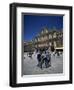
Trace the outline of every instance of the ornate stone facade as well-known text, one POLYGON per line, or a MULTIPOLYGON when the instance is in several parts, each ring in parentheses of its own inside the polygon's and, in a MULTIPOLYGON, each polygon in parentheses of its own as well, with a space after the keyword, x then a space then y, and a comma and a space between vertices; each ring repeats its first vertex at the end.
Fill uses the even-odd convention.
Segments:
POLYGON ((25 48, 23 48, 27 51, 32 51, 37 48, 38 49, 48 48, 52 46, 54 46, 54 48, 59 48, 63 47, 63 32, 64 31, 55 29, 49 30, 46 28, 44 28, 35 38, 34 37, 32 41, 28 42, 25 44, 24 45, 25 48))
POLYGON ((62 30, 55 30, 57 29, 53 30, 49 30, 46 28, 44 28, 34 39, 33 41, 35 48, 45 48, 43 47, 47 48, 52 46, 53 44, 54 48, 59 47, 63 47, 63 34, 62 30))

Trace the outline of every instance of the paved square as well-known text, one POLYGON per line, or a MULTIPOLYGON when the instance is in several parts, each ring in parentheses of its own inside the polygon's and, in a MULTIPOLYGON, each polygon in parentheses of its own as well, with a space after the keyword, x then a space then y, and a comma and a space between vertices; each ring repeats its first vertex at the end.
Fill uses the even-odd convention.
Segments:
POLYGON ((28 57, 26 53, 24 53, 24 57, 25 57, 23 61, 22 70, 22 74, 25 75, 31 75, 44 74, 52 74, 63 73, 63 55, 59 56, 55 56, 51 55, 51 67, 47 68, 46 69, 44 64, 43 66, 43 69, 41 69, 38 67, 37 66, 38 62, 37 61, 36 55, 34 54, 33 53, 32 58, 28 57))

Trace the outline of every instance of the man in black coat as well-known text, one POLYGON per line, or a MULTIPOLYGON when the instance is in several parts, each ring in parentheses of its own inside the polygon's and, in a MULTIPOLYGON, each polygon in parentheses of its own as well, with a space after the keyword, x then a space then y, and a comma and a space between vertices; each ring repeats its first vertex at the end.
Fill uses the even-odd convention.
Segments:
POLYGON ((38 64, 36 65, 40 67, 41 57, 41 53, 38 53, 37 56, 38 64))

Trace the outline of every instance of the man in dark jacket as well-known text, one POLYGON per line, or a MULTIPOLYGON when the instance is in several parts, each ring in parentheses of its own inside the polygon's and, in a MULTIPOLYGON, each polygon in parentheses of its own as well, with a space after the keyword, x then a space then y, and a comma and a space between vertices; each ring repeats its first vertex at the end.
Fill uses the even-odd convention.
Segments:
POLYGON ((47 62, 47 67, 51 66, 51 55, 48 51, 46 54, 47 62))
POLYGON ((40 67, 41 57, 41 53, 38 53, 37 56, 38 64, 36 65, 40 67))

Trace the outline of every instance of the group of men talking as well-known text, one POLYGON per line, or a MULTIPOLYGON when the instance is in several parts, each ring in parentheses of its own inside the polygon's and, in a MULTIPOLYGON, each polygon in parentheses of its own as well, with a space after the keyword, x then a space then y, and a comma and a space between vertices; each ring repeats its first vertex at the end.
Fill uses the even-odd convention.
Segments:
POLYGON ((48 51, 42 51, 44 52, 39 51, 37 54, 37 58, 38 62, 37 66, 41 68, 42 69, 43 69, 43 65, 44 63, 46 68, 47 68, 51 66, 51 53, 48 51))

